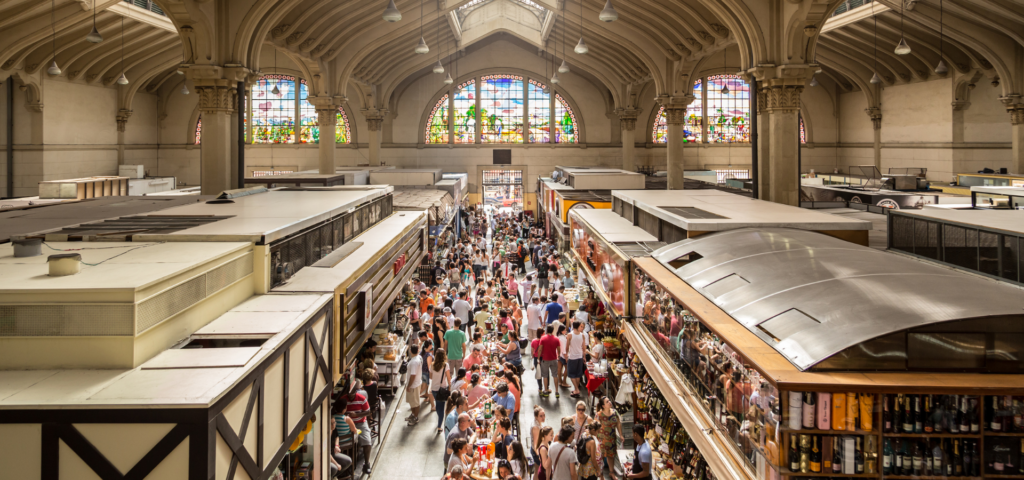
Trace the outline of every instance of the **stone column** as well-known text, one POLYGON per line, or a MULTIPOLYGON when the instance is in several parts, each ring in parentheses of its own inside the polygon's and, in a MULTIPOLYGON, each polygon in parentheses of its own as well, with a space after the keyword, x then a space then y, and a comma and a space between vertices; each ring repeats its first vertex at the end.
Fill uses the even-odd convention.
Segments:
POLYGON ((366 117, 369 133, 369 166, 381 166, 381 135, 383 115, 371 115, 366 117))
POLYGON ((118 144, 118 165, 124 165, 125 163, 124 155, 125 149, 125 132, 128 119, 132 115, 132 110, 123 109, 119 109, 116 117, 118 144))
POLYGON ((769 190, 771 201, 799 207, 799 174, 798 170, 799 128, 798 118, 800 98, 804 85, 805 79, 776 78, 765 81, 765 95, 769 128, 769 139, 770 171, 767 176, 770 182, 769 190))
POLYGON ((318 105, 317 108, 319 135, 319 144, 318 148, 319 156, 319 174, 334 174, 336 171, 335 154, 336 146, 336 126, 338 109, 338 105, 318 105))
POLYGON ((684 178, 685 168, 683 147, 685 142, 679 140, 685 137, 685 122, 686 106, 678 106, 672 105, 665 108, 667 128, 667 155, 668 189, 684 189, 684 178))
POLYGON ((872 107, 864 110, 869 116, 872 122, 873 128, 873 158, 874 165, 880 172, 882 171, 881 152, 881 145, 880 136, 882 115, 879 107, 872 107))
POLYGON ((767 109, 767 99, 766 90, 763 82, 759 82, 758 92, 756 97, 758 121, 758 197, 760 200, 771 201, 771 155, 770 151, 771 139, 771 126, 767 109))
POLYGON ((1016 170, 1013 172, 1019 174, 1024 173, 1024 105, 1016 105, 1015 108, 1008 110, 1011 116, 1012 163, 1010 168, 1016 170))
POLYGON ((637 117, 635 112, 630 113, 624 113, 620 114, 620 122, 623 160, 622 161, 622 169, 628 171, 632 172, 636 170, 635 144, 635 132, 637 117))
POLYGON ((205 80, 197 80, 195 80, 195 90, 199 97, 199 108, 203 121, 203 136, 201 144, 201 194, 206 195, 217 195, 223 191, 232 189, 232 173, 231 116, 235 111, 237 100, 236 83, 221 79, 205 80))

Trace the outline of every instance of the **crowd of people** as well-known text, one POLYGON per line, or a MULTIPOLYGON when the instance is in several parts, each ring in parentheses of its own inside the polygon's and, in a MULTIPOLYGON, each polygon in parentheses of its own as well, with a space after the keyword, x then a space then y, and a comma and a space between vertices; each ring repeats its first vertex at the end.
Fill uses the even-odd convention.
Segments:
MULTIPOLYGON (((610 398, 598 399, 588 415, 584 375, 587 358, 600 360, 604 355, 600 332, 592 332, 593 302, 584 302, 577 311, 570 311, 564 290, 577 284, 559 260, 557 248, 529 216, 519 212, 500 212, 478 206, 465 211, 464 235, 441 256, 430 259, 432 276, 412 281, 417 299, 406 312, 415 334, 408 350, 406 402, 410 406, 406 424, 413 428, 426 417, 446 441, 442 459, 445 479, 469 479, 482 454, 477 445, 491 445, 495 476, 500 480, 595 480, 601 477, 605 467, 613 480, 639 477, 624 476, 615 451, 622 439, 621 422, 610 398), (539 396, 560 398, 564 390, 576 403, 576 414, 548 427, 544 408, 534 406, 530 428, 519 427, 525 376, 531 374, 537 383, 539 396)), ((365 401, 357 391, 335 406, 334 424, 338 434, 368 430, 361 415, 365 401)), ((344 457, 332 459, 340 472, 346 467, 344 457)))

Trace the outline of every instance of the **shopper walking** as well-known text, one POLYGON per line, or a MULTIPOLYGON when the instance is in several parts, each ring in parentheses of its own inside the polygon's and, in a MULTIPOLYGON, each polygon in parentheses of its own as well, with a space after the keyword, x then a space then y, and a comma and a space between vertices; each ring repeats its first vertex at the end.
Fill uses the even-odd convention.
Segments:
POLYGON ((573 434, 573 428, 568 426, 561 428, 556 442, 550 446, 548 454, 551 459, 551 480, 577 480, 577 466, 578 460, 571 441, 573 434))
POLYGON ((622 424, 618 413, 609 397, 605 396, 598 401, 594 417, 600 428, 597 434, 601 450, 601 456, 608 469, 611 480, 618 480, 623 473, 622 465, 619 461, 616 451, 619 441, 624 438, 622 432, 622 424))
MULTIPOLYGON (((541 358, 541 377, 543 381, 543 389, 540 393, 540 396, 545 397, 549 396, 551 392, 549 380, 553 376, 556 383, 558 381, 557 374, 557 364, 560 348, 560 343, 557 338, 553 335, 554 331, 553 327, 549 326, 546 329, 546 334, 540 339, 538 352, 541 358)), ((556 384, 556 397, 560 396, 556 384)))
POLYGON ((458 370, 462 365, 468 339, 464 331, 460 331, 461 321, 455 318, 453 327, 444 333, 443 341, 443 348, 447 355, 448 363, 452 370, 458 370))
POLYGON ((409 426, 414 426, 418 423, 419 419, 420 404, 421 400, 420 389, 423 377, 422 372, 422 358, 419 354, 419 348, 414 345, 409 347, 409 353, 410 359, 407 366, 409 378, 406 393, 406 400, 410 407, 411 411, 410 416, 406 418, 409 426))
POLYGON ((585 368, 585 353, 587 352, 589 343, 589 334, 583 332, 581 322, 577 320, 573 322, 573 331, 566 337, 567 347, 567 375, 573 386, 573 391, 570 397, 577 398, 581 397, 580 385, 584 376, 585 368))
POLYGON ((444 356, 440 356, 435 357, 430 369, 431 394, 434 401, 438 419, 437 426, 437 431, 441 433, 447 412, 445 408, 446 402, 450 396, 451 376, 451 369, 444 356))

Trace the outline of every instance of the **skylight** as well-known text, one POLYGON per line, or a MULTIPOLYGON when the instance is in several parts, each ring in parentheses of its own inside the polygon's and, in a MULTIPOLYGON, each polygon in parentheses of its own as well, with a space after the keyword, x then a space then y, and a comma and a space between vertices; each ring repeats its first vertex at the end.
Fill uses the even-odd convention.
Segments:
MULTIPOLYGON (((529 0, 503 0, 513 3, 530 11, 536 15, 539 21, 543 22, 548 12, 546 8, 536 2, 529 0)), ((478 8, 493 2, 502 0, 473 0, 458 8, 456 12, 460 23, 473 11, 478 8)))

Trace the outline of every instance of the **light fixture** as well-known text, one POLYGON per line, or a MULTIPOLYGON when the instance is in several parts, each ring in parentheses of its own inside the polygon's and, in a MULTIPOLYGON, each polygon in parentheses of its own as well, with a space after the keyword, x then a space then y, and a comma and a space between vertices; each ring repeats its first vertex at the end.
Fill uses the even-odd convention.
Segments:
POLYGON ((415 47, 414 52, 417 54, 424 54, 429 53, 429 48, 425 41, 425 40, 422 36, 417 46, 415 47))
MULTIPOLYGON (((438 57, 437 62, 434 66, 432 71, 436 74, 441 74, 445 72, 445 70, 440 60, 440 47, 438 53, 438 57)), ((440 8, 437 11, 437 29, 436 42, 439 47, 440 45, 440 8)))
POLYGON ((400 21, 402 18, 402 14, 397 8, 395 4, 394 0, 389 0, 388 6, 386 8, 383 14, 383 19, 388 22, 392 23, 400 21))
POLYGON ((942 0, 939 0, 940 12, 940 33, 939 37, 940 49, 940 59, 934 71, 938 74, 941 75, 948 73, 948 68, 945 63, 943 57, 943 4, 942 0))
POLYGON ((618 14, 612 5, 611 0, 606 0, 606 3, 603 9, 599 15, 599 20, 606 22, 612 22, 618 19, 618 14))
MULTIPOLYGON (((727 84, 728 80, 723 77, 723 86, 720 92, 723 95, 729 95, 729 90, 727 84)), ((723 49, 723 55, 724 59, 723 64, 723 68, 728 71, 727 53, 727 49, 723 49)))
POLYGON ((566 61, 563 58, 563 63, 559 66, 558 71, 560 73, 566 73, 570 72, 570 69, 566 61))
POLYGON ((117 84, 122 85, 127 85, 129 82, 124 72, 124 18, 122 15, 121 20, 121 30, 122 28, 121 37, 121 62, 122 72, 116 81, 117 84))
POLYGON ((814 87, 818 86, 819 84, 819 82, 817 81, 815 76, 812 76, 812 78, 809 83, 809 86, 814 87))
POLYGON ((873 75, 870 80, 870 84, 881 84, 881 79, 877 72, 877 16, 873 15, 873 75))
POLYGON ((463 90, 461 85, 455 88, 454 93, 456 96, 461 95, 462 91, 463 90))
POLYGON ((904 13, 904 7, 905 3, 901 0, 900 21, 900 28, 901 38, 894 51, 895 54, 900 55, 906 55, 910 53, 911 49, 905 40, 903 35, 904 13))
POLYGON ((557 73, 555 73, 551 78, 550 80, 552 84, 559 84, 560 82, 560 80, 557 73))
POLYGON ((577 54, 584 55, 588 53, 589 49, 584 40, 582 36, 578 43, 575 47, 574 50, 577 54))
POLYGON ((436 74, 441 74, 445 72, 445 70, 442 64, 441 64, 439 60, 433 67, 432 71, 436 74))
POLYGON ((91 43, 99 43, 103 41, 102 35, 98 31, 96 24, 96 0, 93 0, 93 24, 91 32, 86 36, 86 40, 91 43))
POLYGON ((279 90, 278 86, 276 82, 275 85, 273 89, 271 91, 272 94, 276 95, 280 95, 281 93, 280 88, 279 90))
MULTIPOLYGON (((276 96, 280 96, 281 92, 278 86, 279 82, 275 82, 274 88, 270 92, 276 96)), ((274 47, 274 52, 275 67, 274 69, 276 73, 277 71, 277 51, 276 47, 274 47)))
POLYGON ((546 85, 545 85, 543 89, 543 93, 546 94, 550 94, 550 87, 546 85))
POLYGON ((876 73, 875 72, 870 80, 871 85, 872 84, 878 84, 882 83, 882 81, 877 72, 876 73))
POLYGON ((51 27, 53 32, 52 37, 52 52, 53 58, 51 64, 47 70, 49 75, 56 76, 61 74, 61 70, 58 66, 55 59, 56 55, 55 42, 56 35, 55 28, 55 0, 52 0, 51 5, 51 27))
POLYGON ((723 84, 723 86, 721 90, 721 94, 724 95, 728 95, 730 92, 727 86, 727 84, 723 84))
POLYGON ((450 73, 448 73, 444 81, 444 84, 449 85, 453 83, 454 81, 450 73))
POLYGON ((584 55, 588 53, 589 49, 586 44, 584 38, 584 30, 583 7, 583 1, 581 0, 580 3, 580 18, 581 36, 579 41, 574 50, 578 55, 584 55))
POLYGON ((187 87, 187 83, 185 82, 183 82, 183 86, 180 92, 184 95, 188 95, 190 93, 187 87))

